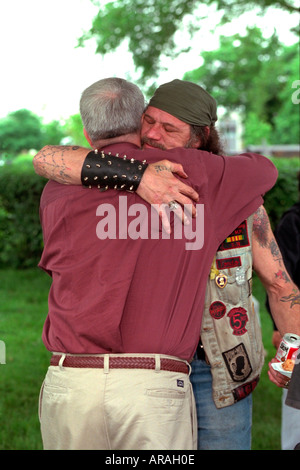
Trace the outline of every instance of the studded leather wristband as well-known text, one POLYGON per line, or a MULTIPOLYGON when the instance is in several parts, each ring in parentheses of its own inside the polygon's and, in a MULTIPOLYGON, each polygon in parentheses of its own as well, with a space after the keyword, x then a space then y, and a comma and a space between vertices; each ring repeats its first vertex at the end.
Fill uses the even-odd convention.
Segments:
POLYGON ((106 190, 110 188, 119 190, 136 191, 138 187, 144 172, 148 165, 145 161, 140 161, 128 158, 126 155, 123 157, 115 156, 96 150, 92 151, 87 155, 82 168, 81 177, 82 185, 89 187, 96 186, 102 191, 106 190))

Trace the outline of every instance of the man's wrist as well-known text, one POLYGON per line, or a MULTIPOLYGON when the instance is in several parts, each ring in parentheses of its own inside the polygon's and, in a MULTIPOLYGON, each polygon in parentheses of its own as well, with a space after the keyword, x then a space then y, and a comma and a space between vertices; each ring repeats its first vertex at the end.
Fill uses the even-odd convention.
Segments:
POLYGON ((126 156, 122 157, 107 154, 101 151, 93 150, 86 157, 82 167, 81 176, 81 181, 83 186, 90 187, 96 186, 102 191, 109 189, 114 189, 132 191, 136 191, 148 164, 144 161, 135 160, 126 156))

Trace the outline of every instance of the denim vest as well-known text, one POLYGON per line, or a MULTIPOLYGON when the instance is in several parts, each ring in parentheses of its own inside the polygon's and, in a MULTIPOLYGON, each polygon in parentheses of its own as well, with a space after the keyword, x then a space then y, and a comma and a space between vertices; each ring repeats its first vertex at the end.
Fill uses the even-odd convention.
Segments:
POLYGON ((207 360, 211 367, 213 390, 213 398, 217 408, 226 407, 244 398, 252 392, 257 384, 264 361, 264 350, 259 319, 255 311, 252 296, 252 234, 253 216, 246 220, 220 245, 212 266, 206 292, 205 306, 202 323, 201 340, 207 360))

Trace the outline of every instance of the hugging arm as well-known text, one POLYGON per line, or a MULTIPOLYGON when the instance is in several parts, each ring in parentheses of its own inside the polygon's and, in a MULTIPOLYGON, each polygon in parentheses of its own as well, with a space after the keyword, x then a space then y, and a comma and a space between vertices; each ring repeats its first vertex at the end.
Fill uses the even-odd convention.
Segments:
MULTIPOLYGON (((157 205, 167 204, 171 201, 176 201, 181 205, 177 210, 177 215, 184 220, 184 214, 181 206, 188 204, 191 209, 193 217, 197 214, 193 202, 198 201, 198 194, 193 188, 185 184, 173 175, 174 173, 183 178, 188 178, 183 169, 182 165, 165 160, 162 161, 146 165, 141 162, 136 161, 142 168, 133 188, 139 196, 150 204, 157 205)), ((48 145, 41 149, 33 159, 33 163, 36 173, 43 177, 57 181, 58 183, 70 185, 81 185, 85 176, 84 171, 86 171, 84 164, 87 156, 91 153, 91 149, 74 146, 52 146, 48 145)), ((117 159, 119 169, 118 178, 114 181, 119 190, 123 183, 122 174, 126 173, 129 160, 124 160, 121 158, 110 156, 110 160, 117 159)), ((105 167, 98 166, 93 176, 103 180, 106 173, 105 167)), ((160 214, 164 224, 165 213, 164 208, 160 207, 160 214)), ((96 186, 99 180, 95 178, 94 182, 88 182, 96 186)), ((121 189, 129 189, 127 186, 121 189)))

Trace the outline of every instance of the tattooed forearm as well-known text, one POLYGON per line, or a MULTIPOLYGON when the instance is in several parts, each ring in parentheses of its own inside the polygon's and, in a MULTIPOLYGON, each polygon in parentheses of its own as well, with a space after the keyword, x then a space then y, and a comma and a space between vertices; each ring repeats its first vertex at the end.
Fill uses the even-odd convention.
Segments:
POLYGON ((285 271, 279 270, 279 271, 275 273, 275 278, 283 280, 286 282, 291 282, 291 278, 290 277, 285 271))
POLYGON ((271 241, 270 242, 269 247, 274 260, 279 261, 280 265, 282 260, 282 255, 276 240, 274 236, 272 235, 273 237, 271 241))
POLYGON ((52 179, 63 184, 73 184, 73 174, 74 172, 77 154, 80 147, 76 146, 47 146, 40 150, 33 160, 33 163, 36 173, 48 179, 52 179))
MULTIPOLYGON (((299 290, 296 290, 296 289, 288 296, 284 296, 279 300, 282 302, 289 302, 290 304, 290 308, 294 307, 295 306, 299 306, 300 304, 300 295, 299 290)), ((299 307, 298 308, 299 310, 299 307)))

